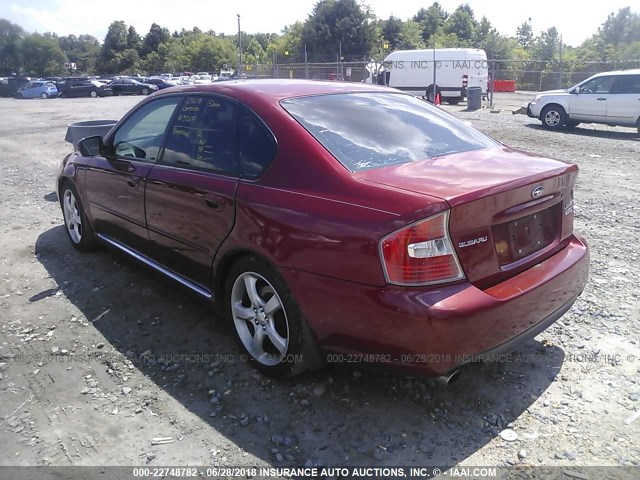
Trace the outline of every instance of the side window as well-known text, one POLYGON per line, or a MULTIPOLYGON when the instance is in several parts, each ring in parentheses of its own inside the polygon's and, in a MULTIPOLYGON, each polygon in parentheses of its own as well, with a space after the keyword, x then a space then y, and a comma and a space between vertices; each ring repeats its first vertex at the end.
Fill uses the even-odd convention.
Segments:
POLYGON ((168 124, 174 112, 182 97, 173 96, 156 100, 146 104, 135 112, 117 131, 114 136, 113 145, 116 156, 150 162, 155 162, 158 156, 168 124))
POLYGON ((221 98, 202 96, 192 96, 186 98, 176 115, 170 128, 162 159, 162 164, 228 174, 237 174, 237 169, 235 165, 233 148, 235 107, 233 103, 221 98))
POLYGON ((253 179, 258 178, 270 163, 275 154, 276 149, 276 145, 272 135, 251 112, 244 111, 239 115, 238 126, 238 155, 240 166, 240 172, 243 177, 253 179))
POLYGON ((580 87, 580 94, 608 94, 610 91, 614 81, 615 77, 598 77, 586 83, 580 87))
POLYGON ((613 87, 611 93, 618 94, 640 94, 640 75, 622 75, 617 77, 613 87))

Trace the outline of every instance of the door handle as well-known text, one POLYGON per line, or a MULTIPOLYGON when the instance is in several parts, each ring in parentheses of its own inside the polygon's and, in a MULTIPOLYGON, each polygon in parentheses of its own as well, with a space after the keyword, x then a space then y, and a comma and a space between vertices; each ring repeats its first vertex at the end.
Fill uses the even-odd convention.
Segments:
POLYGON ((207 206, 215 211, 220 211, 224 209, 224 198, 216 195, 206 195, 205 198, 205 202, 207 206))
POLYGON ((127 178, 127 183, 130 187, 134 188, 138 187, 141 179, 139 176, 131 176, 127 178))
POLYGON ((600 97, 596 99, 599 101, 603 101, 608 99, 605 97, 600 97))

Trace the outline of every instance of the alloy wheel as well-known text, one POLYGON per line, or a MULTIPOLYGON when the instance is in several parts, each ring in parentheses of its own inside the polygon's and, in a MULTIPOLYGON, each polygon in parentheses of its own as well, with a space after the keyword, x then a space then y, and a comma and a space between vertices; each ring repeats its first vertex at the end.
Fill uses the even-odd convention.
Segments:
POLYGON ((549 110, 545 115, 545 122, 548 126, 553 127, 557 126, 560 122, 560 114, 555 110, 549 110))
POLYGON ((79 244, 81 243, 83 233, 82 218, 76 198, 73 192, 69 189, 67 189, 64 194, 63 199, 63 206, 65 222, 69 235, 74 243, 79 244))
POLYGON ((238 276, 233 285, 231 293, 231 310, 234 326, 243 345, 255 360, 265 366, 274 366, 279 364, 286 355, 289 345, 289 327, 287 315, 282 301, 275 289, 265 278, 254 272, 245 272, 238 276))

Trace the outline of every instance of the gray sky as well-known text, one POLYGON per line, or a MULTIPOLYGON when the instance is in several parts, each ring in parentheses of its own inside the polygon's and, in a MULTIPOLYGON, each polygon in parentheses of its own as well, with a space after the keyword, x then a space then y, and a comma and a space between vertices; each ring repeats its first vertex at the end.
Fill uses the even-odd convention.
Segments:
MULTIPOLYGON (((128 25, 133 24, 140 34, 145 34, 153 21, 173 31, 196 26, 204 31, 213 30, 219 33, 237 33, 237 14, 241 15, 242 30, 249 33, 268 32, 279 33, 283 27, 299 20, 304 21, 311 12, 316 0, 236 0, 232 1, 200 0, 102 0, 3 0, 0 4, 0 16, 19 24, 29 31, 52 31, 62 35, 88 33, 102 40, 110 23, 115 20, 124 20, 128 25)), ((440 4, 450 13, 461 3, 469 3, 477 19, 486 16, 502 35, 514 35, 517 26, 530 18, 536 35, 552 26, 557 26, 565 44, 576 46, 595 32, 600 24, 604 22, 608 14, 631 4, 630 0, 587 1, 547 0, 524 1, 510 0, 440 0, 440 4)), ((364 0, 379 18, 387 18, 390 14, 405 20, 411 17, 422 7, 428 7, 433 2, 416 0, 364 0)))

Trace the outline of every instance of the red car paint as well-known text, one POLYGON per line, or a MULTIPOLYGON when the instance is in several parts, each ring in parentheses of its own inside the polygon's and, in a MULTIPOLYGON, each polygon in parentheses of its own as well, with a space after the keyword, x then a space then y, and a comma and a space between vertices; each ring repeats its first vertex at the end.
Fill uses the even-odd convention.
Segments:
POLYGON ((221 95, 246 105, 267 125, 277 142, 277 152, 270 165, 257 181, 138 162, 72 155, 63 164, 59 180, 69 179, 76 185, 94 229, 112 237, 219 298, 229 262, 244 252, 256 253, 278 269, 296 299, 319 345, 327 351, 372 354, 379 363, 429 374, 443 374, 483 353, 510 350, 550 324, 568 309, 587 283, 589 254, 585 241, 573 234, 573 193, 578 167, 503 146, 498 146, 351 173, 279 104, 281 100, 295 97, 362 92, 396 92, 383 87, 329 82, 280 81, 243 81, 167 89, 151 96, 135 108, 167 95, 221 95), (390 233, 450 208, 449 233, 465 278, 449 283, 420 286, 388 285, 380 257, 380 240, 390 233), (525 221, 526 237, 541 242, 537 248, 526 242, 513 222, 525 221), (545 192, 538 198, 531 197, 538 186, 545 192), (537 236, 534 227, 544 232, 537 236))

